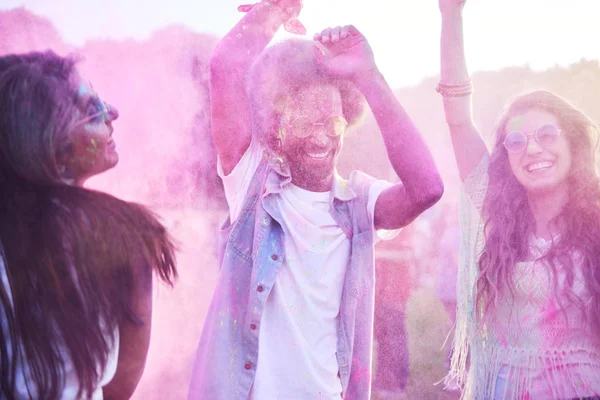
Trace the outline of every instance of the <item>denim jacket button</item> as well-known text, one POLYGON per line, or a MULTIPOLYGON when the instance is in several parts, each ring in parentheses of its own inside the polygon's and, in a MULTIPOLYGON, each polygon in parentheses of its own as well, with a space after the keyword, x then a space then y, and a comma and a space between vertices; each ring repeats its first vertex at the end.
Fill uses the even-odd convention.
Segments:
POLYGON ((264 289, 262 285, 260 285, 257 287, 257 291, 259 292, 263 292, 264 289))
POLYGON ((245 369, 247 370, 251 369, 252 366, 251 363, 250 364, 249 362, 245 364, 245 369))
POLYGON ((272 260, 277 261, 279 258, 280 257, 276 254, 274 254, 271 256, 272 260))

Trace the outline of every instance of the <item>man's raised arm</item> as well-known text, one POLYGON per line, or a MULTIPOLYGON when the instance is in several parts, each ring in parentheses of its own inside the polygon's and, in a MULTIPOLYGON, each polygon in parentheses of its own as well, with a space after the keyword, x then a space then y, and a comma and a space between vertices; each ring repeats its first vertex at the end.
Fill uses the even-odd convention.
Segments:
POLYGON ((215 145, 225 174, 229 174, 239 161, 250 144, 252 132, 249 101, 246 89, 246 79, 251 66, 272 39, 280 27, 285 24, 287 29, 296 33, 303 33, 303 26, 295 20, 302 7, 301 0, 262 1, 253 5, 240 6, 239 10, 248 13, 222 39, 215 48, 210 60, 210 80, 211 124, 215 145))

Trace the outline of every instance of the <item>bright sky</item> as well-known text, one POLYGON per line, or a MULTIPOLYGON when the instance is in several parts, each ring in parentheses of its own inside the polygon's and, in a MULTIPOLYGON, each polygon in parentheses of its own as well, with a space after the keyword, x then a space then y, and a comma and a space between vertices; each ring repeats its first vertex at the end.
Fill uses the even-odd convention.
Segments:
MULTIPOLYGON (((528 65, 536 69, 544 69, 556 65, 567 65, 583 58, 600 59, 600 22, 600 0, 468 0, 465 10, 465 18, 468 62, 471 71, 498 69, 507 66, 528 65)), ((423 77, 437 75, 439 66, 439 29, 440 19, 437 0, 304 0, 305 5, 301 19, 309 31, 309 37, 326 27, 352 23, 364 33, 374 49, 378 65, 393 87, 417 84, 423 77)), ((38 14, 48 17, 68 42, 77 45, 93 38, 109 37, 120 39, 131 37, 142 39, 148 37, 152 31, 173 23, 182 23, 195 31, 223 35, 241 16, 235 9, 244 0, 104 0, 100 1, 78 0, 0 0, 0 10, 23 6, 38 14)))

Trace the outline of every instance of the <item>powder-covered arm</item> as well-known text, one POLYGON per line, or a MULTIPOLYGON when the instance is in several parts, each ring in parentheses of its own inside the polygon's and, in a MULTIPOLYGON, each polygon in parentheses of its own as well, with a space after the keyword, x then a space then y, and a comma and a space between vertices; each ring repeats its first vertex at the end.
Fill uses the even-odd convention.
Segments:
POLYGON ((130 301, 131 311, 135 314, 137 321, 133 321, 124 315, 119 322, 119 350, 117 368, 115 375, 108 385, 103 387, 103 396, 105 400, 112 400, 129 399, 133 394, 140 380, 144 370, 150 342, 152 315, 152 283, 153 279, 152 268, 139 258, 133 269, 130 292, 130 301))
POLYGON ((389 160, 402 182, 394 185, 382 192, 375 205, 374 220, 376 229, 397 229, 408 224, 420 214, 439 200, 443 193, 443 184, 433 158, 422 137, 379 70, 376 66, 372 50, 365 37, 353 25, 342 28, 328 29, 314 37, 322 46, 322 54, 317 53, 320 63, 331 72, 339 76, 352 80, 365 97, 376 119, 382 134, 389 160))
POLYGON ((225 175, 229 174, 242 157, 250 143, 252 134, 249 99, 246 90, 246 79, 251 66, 272 39, 281 26, 299 14, 301 7, 301 0, 265 0, 253 6, 246 6, 247 13, 222 39, 217 45, 210 59, 210 84, 211 127, 215 144, 225 175))

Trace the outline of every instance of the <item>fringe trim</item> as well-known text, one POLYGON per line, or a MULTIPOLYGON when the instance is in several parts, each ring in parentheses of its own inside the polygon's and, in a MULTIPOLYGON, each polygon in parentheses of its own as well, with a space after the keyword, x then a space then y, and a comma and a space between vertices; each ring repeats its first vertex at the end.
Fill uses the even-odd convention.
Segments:
POLYGON ((477 323, 475 319, 474 292, 475 284, 478 274, 477 256, 483 245, 483 224, 481 218, 481 210, 488 182, 487 170, 489 163, 489 155, 486 154, 474 170, 465 180, 461 191, 460 208, 461 237, 460 258, 457 279, 457 309, 453 347, 453 353, 449 372, 445 379, 446 383, 452 380, 463 390, 463 398, 464 398, 468 375, 469 358, 474 356, 474 349, 470 349, 470 341, 476 337, 477 323))
POLYGON ((600 395, 600 355, 584 350, 555 351, 544 354, 532 351, 528 352, 518 348, 488 347, 485 351, 481 351, 479 359, 473 364, 478 366, 469 371, 469 380, 461 398, 466 399, 486 400, 490 399, 519 400, 538 398, 530 394, 534 389, 534 378, 536 379, 535 386, 541 385, 547 391, 552 392, 552 399, 568 399, 588 397, 600 395), (504 375, 504 392, 496 393, 497 386, 500 375, 504 375), (586 374, 573 375, 580 365, 586 374), (570 362, 569 358, 577 353, 581 353, 575 362, 570 362))

